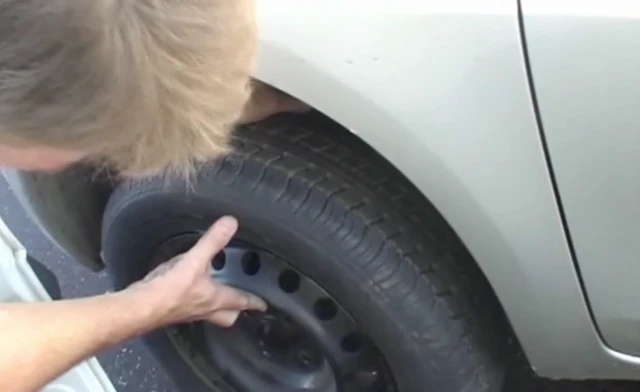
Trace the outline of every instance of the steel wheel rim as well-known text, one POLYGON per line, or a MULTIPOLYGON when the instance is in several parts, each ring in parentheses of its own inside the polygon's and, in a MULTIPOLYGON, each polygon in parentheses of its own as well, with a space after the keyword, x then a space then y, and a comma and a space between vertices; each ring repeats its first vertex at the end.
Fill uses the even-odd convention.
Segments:
MULTIPOLYGON (((269 310, 265 313, 243 313, 236 324, 230 328, 220 328, 202 323, 171 327, 167 330, 181 351, 185 350, 206 362, 196 365, 201 376, 211 369, 221 376, 227 384, 239 392, 250 392, 266 390, 318 392, 344 391, 363 392, 388 392, 397 390, 381 354, 373 341, 364 334, 359 325, 340 303, 313 280, 299 271, 286 261, 267 251, 247 242, 235 240, 212 261, 212 278, 234 287, 251 291, 269 301, 269 310), (289 340, 283 339, 282 332, 291 331, 286 336, 289 340)), ((157 264, 189 249, 200 238, 198 233, 188 233, 169 239, 159 247, 153 264, 157 264)))

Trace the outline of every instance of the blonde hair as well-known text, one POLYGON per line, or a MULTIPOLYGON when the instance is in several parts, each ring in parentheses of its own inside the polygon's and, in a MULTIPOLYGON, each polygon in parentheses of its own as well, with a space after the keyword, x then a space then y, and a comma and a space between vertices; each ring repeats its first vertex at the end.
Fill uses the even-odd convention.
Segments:
POLYGON ((87 152, 89 159, 105 163, 125 175, 135 176, 155 174, 166 169, 189 173, 196 164, 228 152, 231 131, 250 95, 249 85, 256 49, 256 30, 252 0, 0 0, 0 142, 17 146, 43 146, 87 152))

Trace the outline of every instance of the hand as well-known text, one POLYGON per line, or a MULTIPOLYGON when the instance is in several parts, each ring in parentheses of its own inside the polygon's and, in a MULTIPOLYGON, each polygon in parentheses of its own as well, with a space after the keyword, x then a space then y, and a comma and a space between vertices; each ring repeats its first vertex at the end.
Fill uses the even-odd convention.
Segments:
POLYGON ((240 312, 246 310, 265 311, 267 307, 266 303, 255 295, 228 287, 214 281, 211 275, 212 270, 211 261, 228 243, 236 232, 238 227, 237 221, 231 217, 223 217, 212 225, 194 247, 184 254, 177 256, 153 270, 144 280, 137 284, 148 290, 147 295, 155 296, 165 313, 162 323, 167 324, 204 320, 220 326, 227 327, 233 325, 239 316, 240 312))

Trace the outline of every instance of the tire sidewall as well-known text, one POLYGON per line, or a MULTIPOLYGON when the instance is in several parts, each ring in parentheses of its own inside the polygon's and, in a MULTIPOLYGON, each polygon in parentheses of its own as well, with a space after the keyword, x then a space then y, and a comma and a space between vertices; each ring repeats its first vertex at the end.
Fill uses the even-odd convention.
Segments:
MULTIPOLYGON (((317 282, 346 309, 377 344, 392 372, 399 392, 425 391, 446 392, 452 391, 495 392, 501 390, 504 372, 500 321, 488 315, 497 305, 488 284, 459 241, 437 212, 389 173, 376 173, 376 168, 347 150, 331 148, 337 144, 306 130, 272 124, 264 129, 269 135, 252 134, 238 142, 240 148, 229 157, 201 168, 190 184, 169 177, 127 181, 116 188, 109 201, 103 220, 103 252, 116 287, 121 289, 140 279, 148 272, 151 256, 160 244, 173 236, 195 231, 203 232, 221 215, 234 215, 240 222, 240 236, 288 261, 298 270, 317 282)), ((195 379, 194 371, 181 358, 167 337, 155 332, 144 338, 160 362, 182 391, 229 391, 219 381, 221 375, 209 374, 216 387, 195 379)))
MULTIPOLYGON (((388 313, 389 298, 384 298, 384 290, 376 286, 374 282, 340 254, 344 244, 336 240, 333 230, 336 222, 318 221, 310 224, 303 210, 294 215, 286 203, 273 203, 274 197, 268 190, 249 192, 240 179, 230 187, 226 184, 211 181, 201 182, 187 195, 183 184, 170 185, 163 181, 147 185, 144 191, 118 203, 118 212, 106 223, 104 253, 117 289, 121 289, 142 278, 147 271, 149 261, 140 260, 135 250, 149 249, 174 235, 182 234, 186 231, 202 231, 223 214, 233 215, 239 220, 242 236, 260 239, 260 245, 291 262, 293 266, 317 282, 342 303, 378 345, 391 367, 400 391, 415 391, 425 387, 422 377, 415 376, 428 370, 416 366, 416 360, 419 356, 411 342, 403 333, 405 326, 399 325, 397 315, 388 313), (163 227, 156 235, 141 231, 152 226, 163 227), (143 238, 147 245, 143 247, 134 237, 143 238), (123 248, 124 238, 129 238, 129 249, 123 248), (121 243, 119 252, 112 244, 117 242, 121 243)), ((211 391, 211 387, 184 376, 194 371, 181 359, 176 357, 175 349, 164 332, 159 331, 143 338, 166 368, 170 369, 177 384, 186 390, 211 391)), ((437 363, 430 368, 437 371, 437 363)), ((217 380, 217 374, 211 378, 217 380)))

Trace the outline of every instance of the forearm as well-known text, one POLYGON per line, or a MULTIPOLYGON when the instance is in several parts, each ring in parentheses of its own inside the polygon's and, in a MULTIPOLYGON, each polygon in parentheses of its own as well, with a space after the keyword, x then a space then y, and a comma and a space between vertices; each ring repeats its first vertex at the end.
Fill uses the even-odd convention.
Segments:
POLYGON ((118 293, 82 299, 32 304, 0 304, 0 392, 35 392, 80 362, 104 350, 168 324, 201 320, 228 327, 234 323, 242 311, 265 311, 268 305, 257 296, 216 283, 211 276, 211 261, 229 242, 237 230, 237 221, 230 217, 223 217, 216 222, 200 239, 192 249, 158 266, 141 281, 118 293))
POLYGON ((80 362, 102 351, 160 326, 164 316, 159 306, 152 306, 153 302, 143 292, 136 290, 126 290, 119 293, 110 294, 82 299, 30 304, 0 304, 0 390, 8 392, 30 392, 38 390, 80 362))

